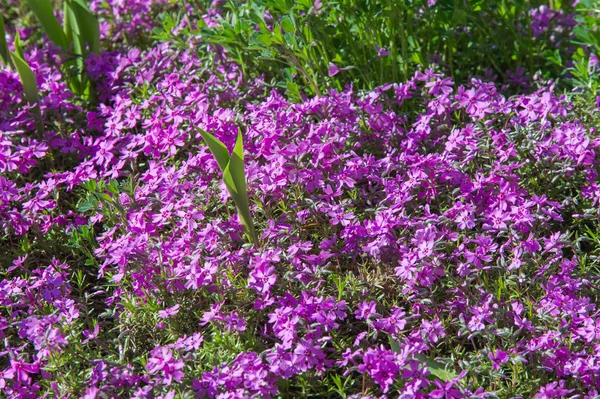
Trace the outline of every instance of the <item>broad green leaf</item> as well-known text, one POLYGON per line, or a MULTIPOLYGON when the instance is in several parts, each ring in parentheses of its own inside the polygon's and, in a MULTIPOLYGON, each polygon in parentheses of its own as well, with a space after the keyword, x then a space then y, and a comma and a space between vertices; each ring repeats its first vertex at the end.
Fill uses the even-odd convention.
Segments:
POLYGON ((116 195, 119 195, 120 193, 118 183, 115 179, 111 179, 109 183, 106 186, 106 190, 116 195))
POLYGON ((260 43, 267 47, 269 47, 271 44, 271 35, 262 33, 264 34, 259 34, 256 39, 258 43, 260 43))
POLYGON ((246 231, 250 236, 254 244, 258 243, 249 208, 246 187, 244 163, 243 150, 243 137, 239 129, 236 143, 234 147, 233 152, 230 156, 225 145, 219 140, 211 134, 201 129, 198 129, 203 138, 217 161, 222 172, 222 179, 232 198, 236 206, 241 221, 246 231))
POLYGON ((97 188, 97 184, 95 180, 90 180, 82 184, 82 187, 88 191, 95 192, 97 188))
POLYGON ((458 375, 448 369, 447 365, 432 359, 427 358, 421 355, 415 354, 414 358, 425 364, 432 375, 438 378, 443 381, 449 381, 455 379, 458 375))
POLYGON ((278 44, 282 44, 284 43, 284 39, 282 34, 280 25, 277 23, 276 23, 273 28, 273 33, 272 42, 278 44))
POLYGON ((287 16, 283 18, 281 22, 281 27, 287 32, 288 32, 292 33, 296 31, 296 28, 294 22, 287 16))
POLYGON ((45 32, 54 43, 65 51, 68 49, 68 45, 64 31, 54 15, 54 11, 50 2, 50 0, 27 0, 27 2, 41 24, 45 32))
POLYGON ((207 144, 211 152, 215 158, 222 172, 227 166, 229 162, 230 157, 226 147, 221 141, 211 134, 201 129, 198 129, 204 140, 207 144))
POLYGON ((95 208, 96 205, 91 201, 86 201, 79 205, 78 211, 82 213, 86 212, 94 208, 95 208))
POLYGON ((4 23, 3 18, 4 17, 0 16, 0 56, 4 65, 10 65, 11 63, 9 51, 8 46, 6 40, 6 36, 4 23))
POLYGON ((107 201, 110 202, 112 201, 112 197, 105 193, 95 193, 96 196, 101 200, 107 201))
POLYGON ((224 182, 237 207, 237 202, 238 192, 234 182, 233 178, 229 169, 229 164, 228 164, 223 172, 222 177, 224 182))
POLYGON ((24 59, 16 53, 11 52, 12 59, 18 73, 20 77, 23 88, 27 101, 31 103, 37 103, 39 99, 39 95, 36 77, 32 70, 24 59))
POLYGON ((289 97, 294 101, 299 101, 301 100, 301 96, 299 90, 298 84, 295 83, 291 81, 287 81, 286 83, 286 87, 288 92, 289 97))
POLYGON ((392 351, 399 354, 401 353, 401 350, 399 344, 391 337, 393 336, 388 336, 388 340, 392 351))
MULTIPOLYGON (((455 379, 458 375, 452 371, 448 369, 447 365, 433 359, 430 359, 418 354, 414 354, 414 358, 424 364, 432 375, 443 381, 447 381, 455 379)), ((390 336, 388 336, 389 343, 392 351, 396 353, 402 353, 399 344, 390 336)))

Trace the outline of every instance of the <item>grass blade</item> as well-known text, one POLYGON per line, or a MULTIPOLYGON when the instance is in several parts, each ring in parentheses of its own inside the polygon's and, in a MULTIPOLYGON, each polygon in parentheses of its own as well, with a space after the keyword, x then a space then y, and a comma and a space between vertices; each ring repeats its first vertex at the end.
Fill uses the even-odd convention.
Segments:
POLYGON ((41 24, 44 30, 48 36, 56 45, 61 47, 65 51, 68 49, 68 45, 64 31, 54 15, 54 11, 50 2, 50 0, 27 0, 27 2, 41 24))

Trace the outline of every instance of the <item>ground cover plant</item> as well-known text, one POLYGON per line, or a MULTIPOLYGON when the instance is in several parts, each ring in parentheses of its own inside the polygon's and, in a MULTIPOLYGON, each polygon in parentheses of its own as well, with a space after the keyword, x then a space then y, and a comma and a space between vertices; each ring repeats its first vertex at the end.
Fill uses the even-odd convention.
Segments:
POLYGON ((596 398, 600 396, 600 246, 598 166, 600 161, 598 70, 600 5, 597 1, 416 1, 182 2, 140 0, 6 1, 2 3, 0 102, 0 398, 596 398), (97 26, 98 36, 72 29, 97 26))

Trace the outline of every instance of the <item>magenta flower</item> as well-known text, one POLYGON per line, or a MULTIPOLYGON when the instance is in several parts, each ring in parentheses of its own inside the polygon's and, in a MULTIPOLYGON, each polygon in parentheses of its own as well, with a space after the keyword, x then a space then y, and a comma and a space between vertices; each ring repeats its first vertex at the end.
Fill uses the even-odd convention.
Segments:
POLYGON ((173 359, 172 351, 166 347, 156 347, 152 352, 152 354, 146 366, 146 370, 151 374, 161 373, 163 377, 161 381, 163 385, 169 386, 173 381, 180 382, 183 378, 185 374, 182 370, 185 365, 182 359, 173 359))
POLYGON ((335 63, 330 62, 329 67, 328 77, 332 77, 339 73, 340 69, 337 65, 333 64, 335 63))
POLYGON ((375 383, 379 385, 384 393, 388 391, 395 380, 397 375, 400 370, 400 366, 397 361, 396 356, 393 352, 383 348, 370 348, 363 354, 362 363, 358 367, 359 372, 368 374, 372 378, 375 383))
POLYGON ((271 288, 275 283, 277 279, 275 272, 275 268, 263 262, 256 266, 250 274, 248 281, 248 286, 254 289, 259 293, 265 294, 270 292, 271 288))
POLYGON ((358 309, 355 311, 355 315, 357 319, 370 319, 370 318, 379 316, 376 312, 376 305, 375 301, 366 302, 362 302, 358 305, 358 309))
POLYGON ((158 310, 158 317, 161 318, 170 318, 175 316, 179 311, 180 306, 181 305, 177 304, 173 306, 162 310, 158 310))
POLYGON ((509 360, 508 354, 506 352, 499 350, 494 351, 496 352, 490 352, 488 353, 488 357, 492 362, 492 366, 494 370, 499 370, 500 366, 505 363, 509 360))

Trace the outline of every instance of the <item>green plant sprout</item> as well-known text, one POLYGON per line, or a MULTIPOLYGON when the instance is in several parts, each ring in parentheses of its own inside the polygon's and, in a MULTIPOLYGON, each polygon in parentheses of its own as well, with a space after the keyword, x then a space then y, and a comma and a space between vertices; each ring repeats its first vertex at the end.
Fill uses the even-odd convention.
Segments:
POLYGON ((239 129, 235 145, 230 156, 225 145, 213 135, 201 129, 198 129, 203 138, 217 162, 222 173, 222 178, 237 208, 238 214, 246 232, 251 238, 254 245, 258 245, 258 241, 254 227, 249 207, 248 200, 245 175, 243 151, 243 140, 241 130, 239 129))

